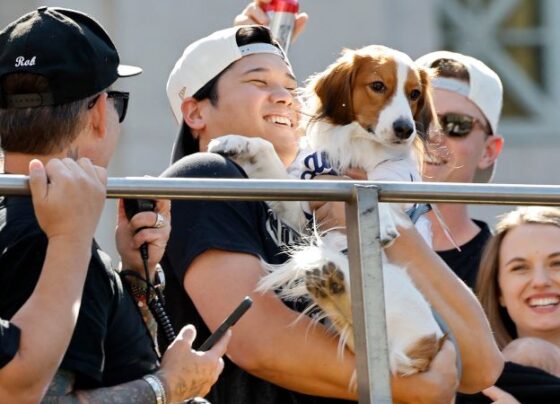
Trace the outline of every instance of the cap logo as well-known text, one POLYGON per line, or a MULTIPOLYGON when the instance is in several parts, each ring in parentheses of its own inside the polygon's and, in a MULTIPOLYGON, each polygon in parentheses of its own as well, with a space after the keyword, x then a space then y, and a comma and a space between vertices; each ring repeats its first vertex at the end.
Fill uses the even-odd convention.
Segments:
POLYGON ((187 87, 182 87, 178 94, 181 100, 183 100, 185 96, 186 88, 187 87))
POLYGON ((36 62, 36 56, 34 56, 30 59, 26 59, 22 56, 20 56, 16 58, 15 67, 20 67, 35 66, 36 62))

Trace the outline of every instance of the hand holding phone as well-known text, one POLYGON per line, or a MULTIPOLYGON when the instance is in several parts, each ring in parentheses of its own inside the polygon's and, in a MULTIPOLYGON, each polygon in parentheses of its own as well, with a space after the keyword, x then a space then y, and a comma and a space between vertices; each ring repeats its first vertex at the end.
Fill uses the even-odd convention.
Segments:
POLYGON ((235 324, 247 310, 251 307, 252 303, 252 299, 249 297, 245 297, 243 301, 237 307, 225 320, 203 343, 198 349, 200 351, 207 351, 212 348, 213 345, 223 337, 227 330, 235 324))

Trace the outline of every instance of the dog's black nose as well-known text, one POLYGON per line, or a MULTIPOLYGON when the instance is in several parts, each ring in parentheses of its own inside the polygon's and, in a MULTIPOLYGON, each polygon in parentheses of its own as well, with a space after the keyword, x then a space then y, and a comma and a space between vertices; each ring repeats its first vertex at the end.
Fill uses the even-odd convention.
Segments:
POLYGON ((407 139, 411 136, 414 131, 414 126, 412 122, 406 119, 397 119, 393 124, 393 129, 395 134, 398 139, 402 139, 403 140, 407 139))

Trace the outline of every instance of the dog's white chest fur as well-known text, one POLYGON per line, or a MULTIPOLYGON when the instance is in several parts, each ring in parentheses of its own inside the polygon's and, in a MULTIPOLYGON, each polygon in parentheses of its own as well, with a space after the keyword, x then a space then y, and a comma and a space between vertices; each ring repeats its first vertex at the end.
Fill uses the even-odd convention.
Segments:
POLYGON ((388 147, 375 141, 372 135, 355 122, 342 126, 335 125, 325 122, 318 121, 310 124, 307 130, 304 144, 308 148, 307 152, 313 152, 326 153, 333 167, 337 172, 342 173, 351 167, 363 169, 368 175, 368 180, 389 180, 384 178, 380 167, 384 165, 388 167, 394 164, 391 174, 391 181, 411 181, 410 174, 414 174, 414 181, 421 181, 418 172, 418 164, 408 145, 400 145, 393 147, 388 147))

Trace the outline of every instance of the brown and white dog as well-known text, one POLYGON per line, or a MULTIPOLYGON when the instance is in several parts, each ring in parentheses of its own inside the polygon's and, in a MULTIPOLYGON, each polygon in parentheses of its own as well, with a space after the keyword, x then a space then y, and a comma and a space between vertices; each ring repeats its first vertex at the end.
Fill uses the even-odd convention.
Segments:
MULTIPOLYGON (((420 125, 423 131, 435 117, 429 85, 429 72, 416 66, 406 54, 386 47, 373 45, 357 50, 346 50, 336 62, 309 80, 306 87, 306 135, 298 157, 289 170, 291 177, 284 169, 271 144, 263 139, 229 135, 213 140, 209 146, 209 151, 222 153, 231 157, 242 166, 250 178, 307 178, 326 173, 343 173, 350 168, 358 168, 365 171, 369 180, 408 181, 420 181, 421 158, 418 131, 420 125)), ((278 290, 285 299, 309 296, 331 321, 341 338, 341 343, 354 350, 348 263, 347 258, 341 251, 346 250, 346 238, 341 232, 331 231, 324 235, 314 237, 307 245, 294 247, 289 261, 282 265, 274 267, 267 266, 268 274, 264 276, 259 286, 260 290, 278 290)), ((388 336, 391 369, 394 374, 407 375, 426 370, 440 348, 445 337, 433 316, 429 304, 415 287, 404 269, 391 264, 384 258, 384 282, 388 336)), ((398 236, 395 205, 380 204, 381 241, 385 246, 398 236)), ((305 220, 301 206, 292 202, 273 202, 270 206, 289 224, 300 230, 305 220)))

